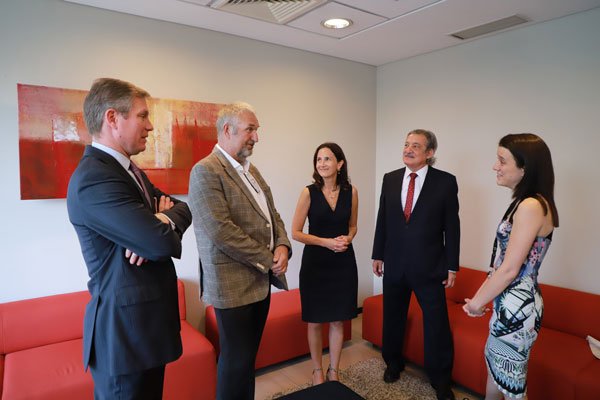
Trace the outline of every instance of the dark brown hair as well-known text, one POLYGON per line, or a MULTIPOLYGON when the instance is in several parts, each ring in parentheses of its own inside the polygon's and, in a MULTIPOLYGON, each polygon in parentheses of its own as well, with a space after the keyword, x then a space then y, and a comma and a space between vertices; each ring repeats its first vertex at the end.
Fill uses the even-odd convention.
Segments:
POLYGON ((499 146, 505 148, 510 151, 516 162, 517 167, 523 168, 524 173, 523 177, 513 190, 513 197, 517 202, 529 197, 536 198, 541 203, 545 216, 548 212, 548 206, 549 206, 554 226, 559 227, 559 218, 554 199, 554 188, 555 178, 551 154, 549 149, 545 142, 537 135, 530 133, 521 133, 519 134, 510 134, 503 137, 499 142, 499 146))
POLYGON ((340 185, 340 188, 345 190, 351 188, 350 180, 348 176, 348 163, 345 156, 343 151, 339 145, 335 143, 331 142, 327 142, 318 146, 314 153, 313 160, 313 170, 314 168, 313 177, 314 183, 318 188, 322 188, 324 183, 323 178, 319 174, 316 167, 317 157, 318 152, 323 148, 328 148, 334 155, 338 162, 343 161, 342 167, 336 177, 336 184, 340 185))

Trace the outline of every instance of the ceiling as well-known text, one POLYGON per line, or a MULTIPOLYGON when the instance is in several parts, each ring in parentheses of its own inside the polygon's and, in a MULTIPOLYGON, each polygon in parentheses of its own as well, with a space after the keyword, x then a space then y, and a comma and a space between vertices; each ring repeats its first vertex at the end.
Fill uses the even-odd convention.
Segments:
POLYGON ((326 0, 64 0, 74 3, 216 31, 377 66, 495 34, 491 33, 464 40, 454 37, 450 34, 516 15, 528 21, 512 28, 505 28, 495 32, 517 28, 600 7, 600 0, 326 0), (320 23, 330 17, 344 17, 352 20, 352 26, 343 30, 326 29, 320 23), (226 4, 235 2, 248 4, 226 4))

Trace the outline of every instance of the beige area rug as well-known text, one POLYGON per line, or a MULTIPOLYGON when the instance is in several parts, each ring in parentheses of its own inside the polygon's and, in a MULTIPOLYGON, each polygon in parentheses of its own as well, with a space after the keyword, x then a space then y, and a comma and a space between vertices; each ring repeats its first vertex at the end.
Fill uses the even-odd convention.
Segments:
MULTIPOLYGON (((385 364, 381 358, 373 358, 356 363, 341 371, 341 382, 350 388, 355 392, 367 400, 430 400, 436 398, 435 392, 426 379, 412 374, 408 371, 402 372, 399 380, 391 384, 384 382, 382 378, 385 368, 385 364)), ((275 394, 268 399, 274 399, 310 386, 309 383, 275 394)))

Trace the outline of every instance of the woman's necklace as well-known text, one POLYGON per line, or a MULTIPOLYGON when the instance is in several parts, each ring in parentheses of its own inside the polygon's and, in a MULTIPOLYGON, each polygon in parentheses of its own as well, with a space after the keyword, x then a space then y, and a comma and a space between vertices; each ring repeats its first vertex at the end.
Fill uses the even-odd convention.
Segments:
POLYGON ((332 189, 331 189, 326 188, 327 193, 327 197, 332 200, 335 199, 339 192, 338 190, 339 186, 337 185, 332 189))

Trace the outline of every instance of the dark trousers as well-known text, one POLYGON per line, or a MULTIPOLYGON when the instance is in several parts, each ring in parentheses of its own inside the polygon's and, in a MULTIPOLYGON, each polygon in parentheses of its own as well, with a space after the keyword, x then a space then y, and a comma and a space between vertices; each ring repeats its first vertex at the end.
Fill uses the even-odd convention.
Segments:
POLYGON ((449 389, 453 360, 453 345, 449 323, 444 286, 439 281, 434 281, 411 285, 405 277, 397 280, 392 281, 384 277, 383 284, 383 338, 382 355, 387 365, 397 367, 402 370, 405 362, 402 352, 406 326, 407 316, 411 294, 413 290, 423 312, 424 351, 425 369, 433 387, 437 389, 449 389))
POLYGON ((218 326, 220 351, 217 367, 217 400, 254 400, 255 382, 255 362, 258 349, 268 314, 270 303, 270 292, 264 300, 254 303, 230 309, 219 309, 215 308, 215 312, 218 326))
POLYGON ((111 376, 92 367, 90 368, 94 383, 94 400, 162 400, 165 365, 159 367, 131 374, 111 376))

